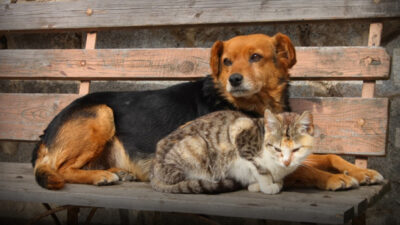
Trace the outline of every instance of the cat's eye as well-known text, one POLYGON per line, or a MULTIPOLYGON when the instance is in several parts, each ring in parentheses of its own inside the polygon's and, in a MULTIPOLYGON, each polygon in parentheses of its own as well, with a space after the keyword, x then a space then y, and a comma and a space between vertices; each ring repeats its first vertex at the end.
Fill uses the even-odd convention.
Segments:
POLYGON ((249 61, 253 63, 253 62, 257 62, 261 60, 261 59, 264 57, 259 54, 255 53, 251 55, 249 61))
POLYGON ((275 146, 271 144, 268 144, 266 145, 272 148, 274 148, 275 151, 280 152, 281 152, 281 149, 277 147, 275 147, 275 146))
POLYGON ((232 61, 230 59, 226 58, 223 60, 224 65, 227 66, 231 66, 232 65, 232 61))
POLYGON ((296 152, 300 150, 302 148, 300 147, 293 149, 292 152, 296 152))

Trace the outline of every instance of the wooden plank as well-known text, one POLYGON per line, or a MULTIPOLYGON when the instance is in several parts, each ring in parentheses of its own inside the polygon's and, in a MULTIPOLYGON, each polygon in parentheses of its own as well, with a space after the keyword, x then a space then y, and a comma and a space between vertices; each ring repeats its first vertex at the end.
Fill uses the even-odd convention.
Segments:
POLYGON ((383 24, 381 23, 372 23, 370 26, 369 37, 368 42, 368 46, 380 46, 381 39, 383 27, 383 24))
MULTIPOLYGON (((158 211, 191 213, 226 216, 292 221, 338 224, 346 223, 353 215, 353 206, 358 204, 359 198, 348 198, 347 203, 331 198, 325 197, 327 192, 312 191, 293 190, 276 195, 267 195, 259 193, 249 193, 245 191, 215 195, 183 195, 154 192, 147 183, 122 183, 112 186, 99 187, 88 185, 77 185, 69 184, 63 189, 59 191, 49 191, 38 186, 35 182, 31 165, 18 163, 0 163, 0 200, 26 201, 55 203, 61 205, 67 204, 98 207, 117 208, 158 211)), ((353 195, 357 197, 357 190, 354 190, 353 195)))
POLYGON ((2 93, 0 96, 0 140, 30 140, 28 141, 38 140, 44 129, 45 129, 52 118, 67 105, 80 95, 74 94, 8 94, 2 93))
POLYGON ((384 98, 308 98, 301 99, 289 99, 293 111, 300 112, 307 110, 313 113, 317 139, 315 145, 314 152, 319 153, 349 154, 354 155, 385 155, 386 140, 388 121, 388 99, 384 98))
MULTIPOLYGON (((92 33, 87 33, 85 48, 86 49, 95 49, 97 34, 98 33, 94 32, 92 33)), ((81 80, 80 84, 79 85, 79 95, 85 95, 89 93, 90 89, 90 80, 81 80)))
POLYGON ((362 91, 361 96, 364 98, 373 98, 375 96, 375 92, 376 82, 374 81, 364 81, 362 87, 362 91))
POLYGON ((96 32, 91 32, 93 33, 87 33, 86 41, 85 45, 85 49, 95 49, 97 34, 96 32))
MULTIPOLYGON (((372 23, 370 26, 369 38, 368 42, 368 46, 379 46, 380 44, 382 32, 383 24, 381 23, 372 23)), ((375 95, 376 82, 374 81, 364 81, 362 86, 362 90, 361 97, 366 98, 373 98, 375 95)), ((358 167, 363 168, 367 168, 368 161, 367 157, 360 156, 355 158, 355 163, 358 167)), ((365 216, 361 216, 361 220, 365 220, 365 216)))
POLYGON ((129 0, 98 1, 93 0, 79 0, 81 1, 55 2, 48 2, 44 3, 36 2, 20 4, 0 4, 0 31, 35 30, 76 29, 87 29, 91 30, 104 28, 127 27, 161 26, 206 24, 243 23, 259 22, 300 21, 339 19, 360 19, 400 17, 400 5, 397 0, 375 1, 353 0, 336 0, 332 1, 316 0, 271 0, 267 1, 259 0, 244 1, 222 0, 218 1, 208 0, 183 1, 179 0, 155 0, 151 1, 129 0))
MULTIPOLYGON (((290 103, 294 111, 303 112, 301 111, 308 110, 314 113, 314 118, 318 134, 318 138, 316 143, 315 152, 320 153, 327 153, 365 155, 384 155, 387 126, 388 99, 382 98, 369 99, 357 98, 301 98, 299 99, 290 99, 290 103)), ((0 139, 11 140, 38 140, 39 136, 53 117, 65 106, 79 95, 51 94, 0 94, 0 116, 0 139)))
MULTIPOLYGON (((180 48, 171 49, 107 49, 85 50, 81 49, 67 50, 56 49, 52 50, 0 50, 0 78, 13 79, 40 79, 83 80, 126 79, 191 79, 201 77, 210 73, 209 64, 209 48, 180 48)), ((354 47, 296 47, 298 62, 290 71, 291 79, 350 79, 354 80, 373 79, 385 79, 389 76, 390 58, 384 48, 354 47)))
POLYGON ((269 219, 292 221, 327 223, 344 223, 352 217, 352 206, 359 207, 359 213, 365 212, 366 207, 365 203, 373 204, 379 198, 388 191, 390 186, 386 180, 383 185, 365 186, 353 190, 337 192, 322 191, 311 189, 288 189, 277 195, 266 195, 259 193, 250 193, 246 191, 241 191, 216 195, 191 195, 165 194, 152 191, 147 183, 120 183, 114 186, 100 187, 85 185, 75 185, 69 184, 63 189, 59 191, 50 191, 40 188, 35 182, 31 165, 26 163, 0 163, 0 200, 27 201, 41 202, 45 201, 57 204, 66 204, 102 207, 160 211, 197 213, 215 215, 269 219))

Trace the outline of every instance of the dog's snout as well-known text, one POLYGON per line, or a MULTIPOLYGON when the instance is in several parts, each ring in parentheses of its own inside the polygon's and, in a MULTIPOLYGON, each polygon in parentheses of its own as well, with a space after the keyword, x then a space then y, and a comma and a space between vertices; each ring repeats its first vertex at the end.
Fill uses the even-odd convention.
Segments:
POLYGON ((243 77, 241 74, 237 73, 234 73, 236 74, 232 74, 229 78, 229 81, 231 85, 235 87, 238 86, 242 83, 243 77))

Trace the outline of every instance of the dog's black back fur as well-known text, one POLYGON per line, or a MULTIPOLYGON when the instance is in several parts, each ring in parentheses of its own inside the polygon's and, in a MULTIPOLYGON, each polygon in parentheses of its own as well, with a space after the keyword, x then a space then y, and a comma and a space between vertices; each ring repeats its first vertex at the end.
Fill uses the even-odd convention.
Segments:
MULTIPOLYGON (((130 156, 135 156, 143 154, 150 154, 155 152, 155 147, 158 141, 184 123, 211 112, 224 109, 234 109, 233 105, 228 102, 219 94, 211 77, 208 76, 194 82, 187 82, 172 86, 161 90, 134 92, 101 92, 89 94, 76 100, 60 112, 51 122, 41 137, 41 142, 47 146, 51 146, 55 139, 58 131, 63 124, 70 119, 76 119, 76 117, 94 117, 96 116, 81 110, 94 105, 104 104, 108 106, 113 110, 116 129, 116 135, 122 142, 130 156)), ((38 147, 33 151, 32 163, 36 162, 38 147)))

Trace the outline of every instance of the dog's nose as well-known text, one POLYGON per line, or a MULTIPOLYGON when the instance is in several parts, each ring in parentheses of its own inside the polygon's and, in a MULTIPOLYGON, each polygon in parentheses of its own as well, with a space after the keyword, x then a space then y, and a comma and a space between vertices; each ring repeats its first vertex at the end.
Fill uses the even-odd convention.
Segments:
POLYGON ((234 73, 236 74, 232 74, 229 78, 229 81, 231 85, 235 87, 238 86, 242 83, 243 77, 241 74, 237 73, 234 73))

